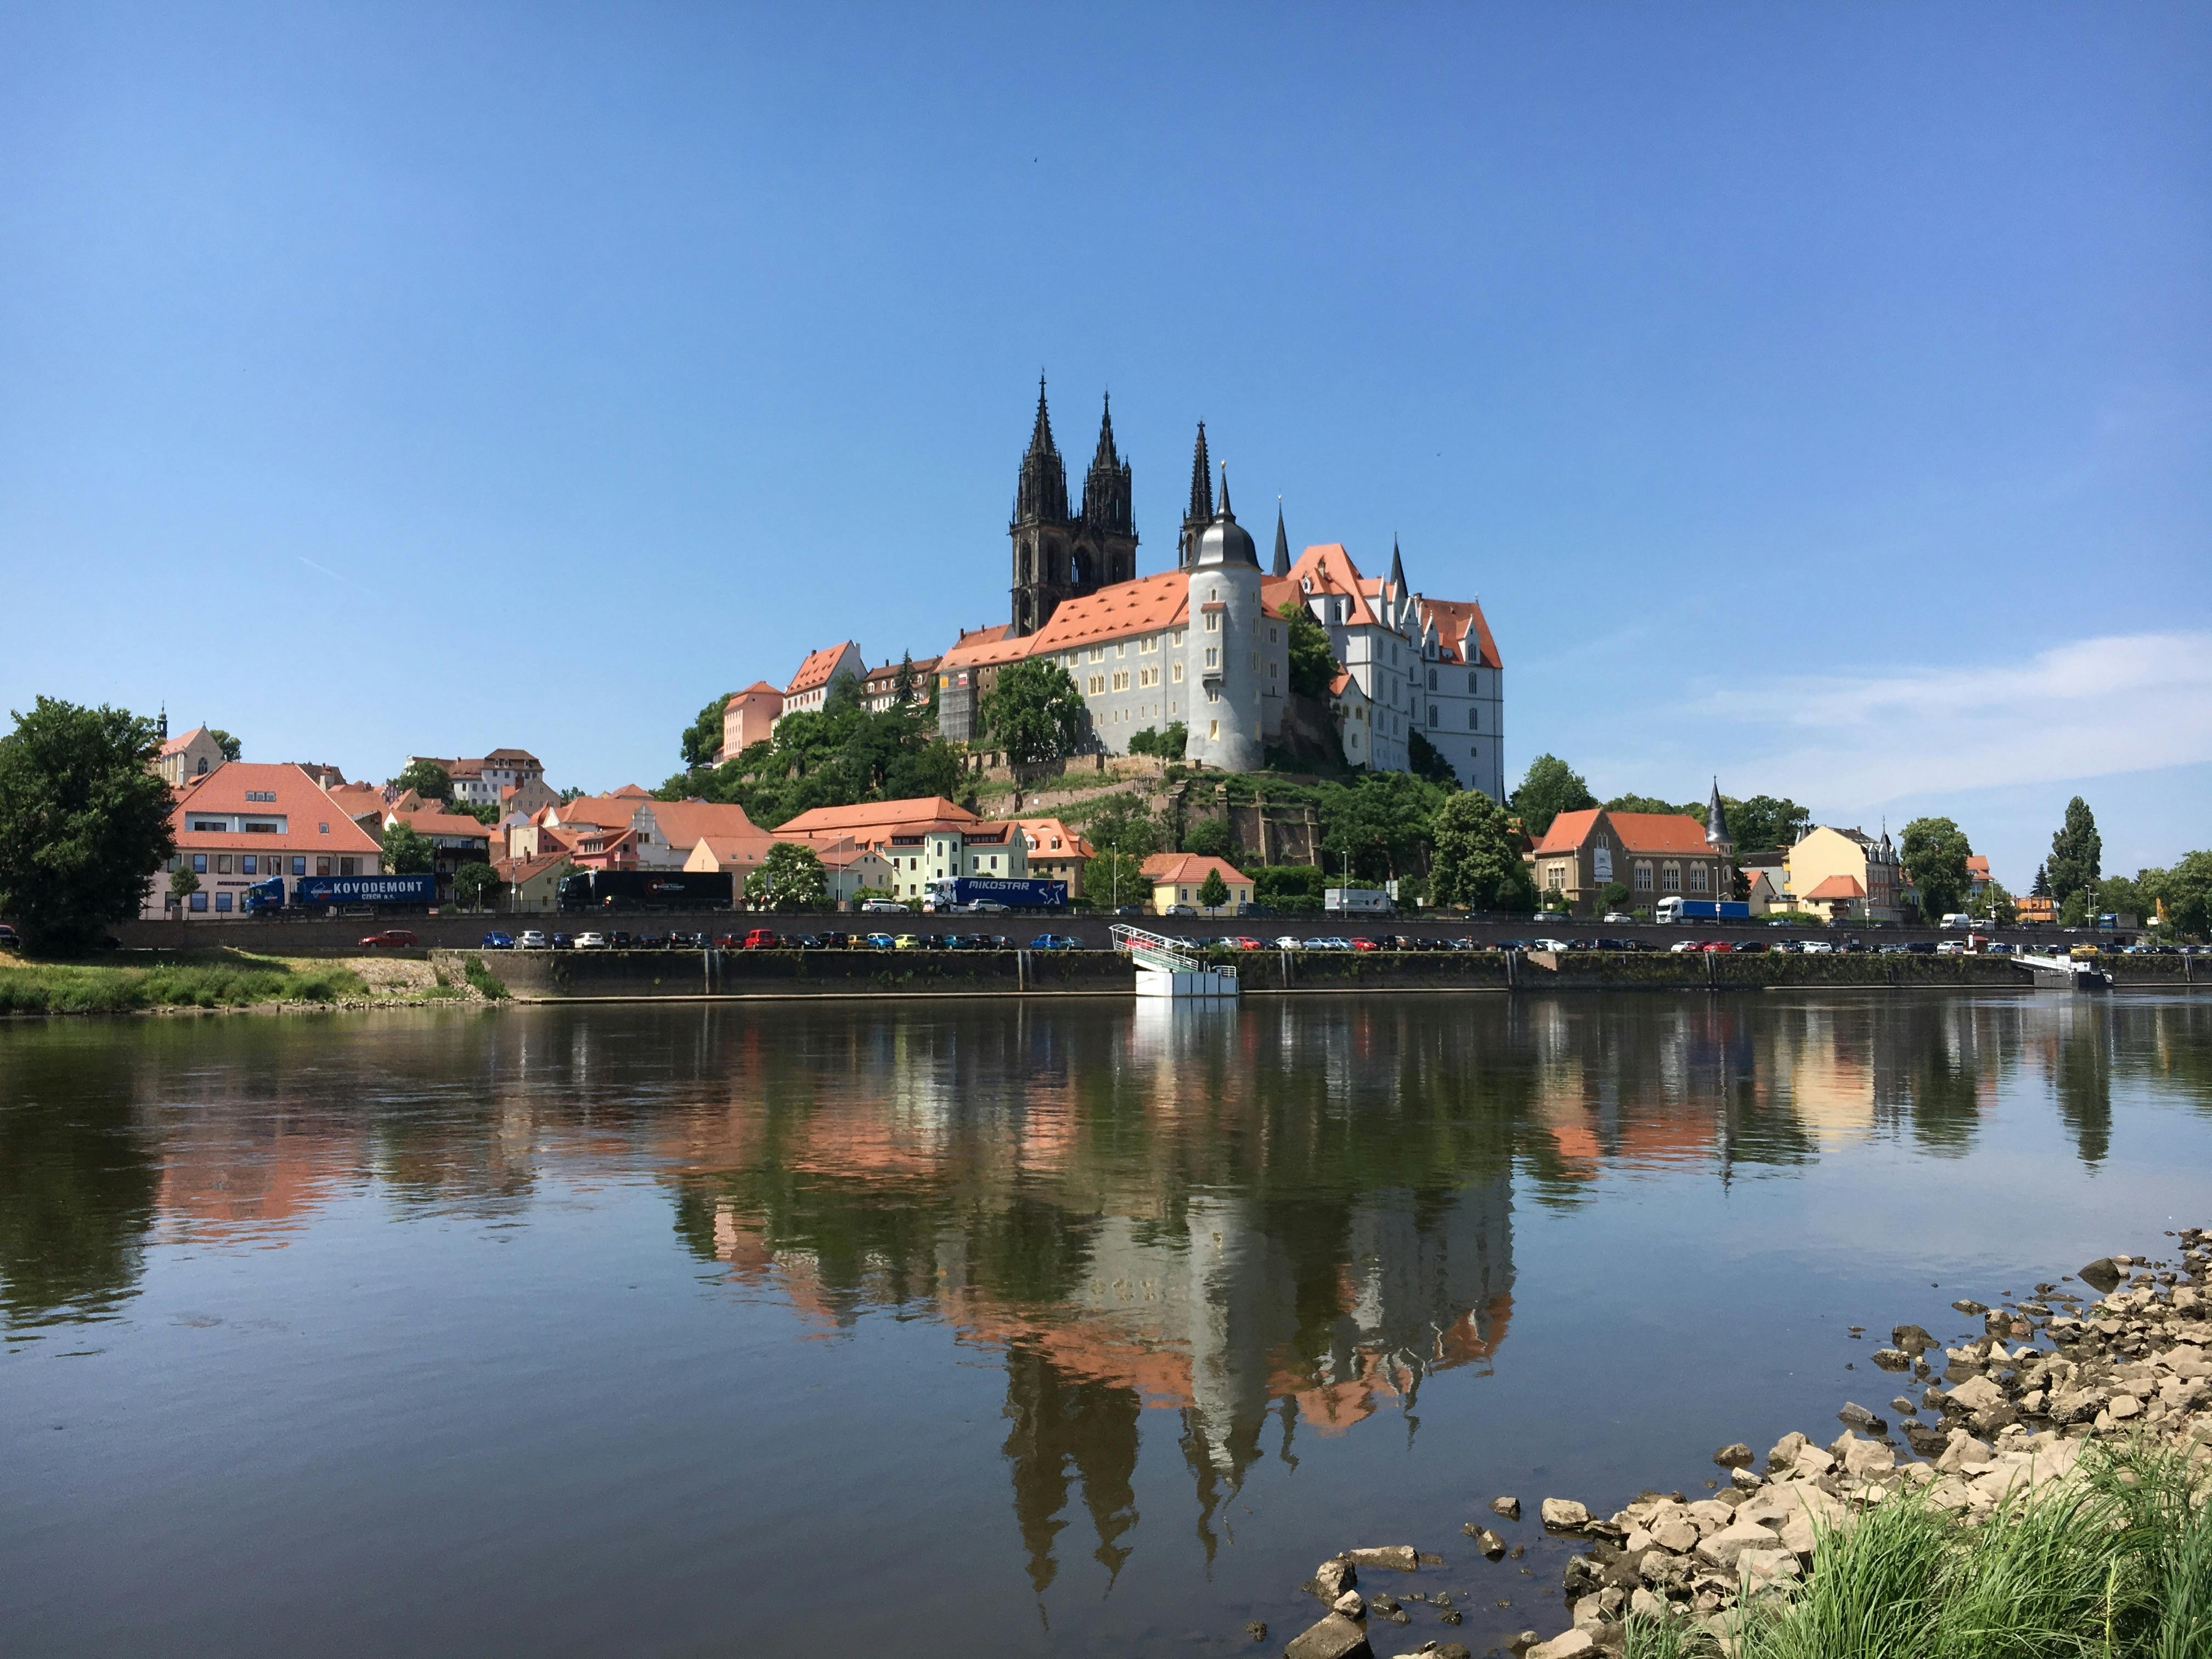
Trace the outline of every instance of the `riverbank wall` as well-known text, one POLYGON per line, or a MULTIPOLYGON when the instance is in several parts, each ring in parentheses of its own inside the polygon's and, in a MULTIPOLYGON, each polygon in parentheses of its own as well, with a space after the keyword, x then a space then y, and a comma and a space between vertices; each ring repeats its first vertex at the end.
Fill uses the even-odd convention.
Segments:
MULTIPOLYGON (((908 995, 1037 994, 1129 995, 1134 992, 1134 967, 1118 951, 831 951, 501 952, 485 957, 486 965, 521 1000, 908 995)), ((1244 994, 1597 990, 1711 991, 2035 989, 2032 976, 1999 959, 1968 957, 1660 955, 1619 953, 1304 952, 1272 951, 1242 953, 1235 961, 1244 994)), ((458 973, 467 952, 434 951, 458 973)))

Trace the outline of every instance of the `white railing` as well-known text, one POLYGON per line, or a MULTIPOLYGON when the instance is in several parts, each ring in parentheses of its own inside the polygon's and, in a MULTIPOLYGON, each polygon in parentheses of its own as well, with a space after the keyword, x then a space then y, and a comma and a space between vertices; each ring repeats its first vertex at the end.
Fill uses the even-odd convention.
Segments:
POLYGON ((1109 929, 1116 948, 1127 951, 1139 967, 1170 973, 1201 971, 1202 963, 1188 948, 1188 942, 1122 923, 1115 923, 1109 929))

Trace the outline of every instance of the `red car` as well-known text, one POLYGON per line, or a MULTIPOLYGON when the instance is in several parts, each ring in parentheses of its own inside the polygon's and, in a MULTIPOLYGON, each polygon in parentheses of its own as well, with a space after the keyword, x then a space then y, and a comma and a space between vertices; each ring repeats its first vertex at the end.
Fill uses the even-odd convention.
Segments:
POLYGON ((388 947, 392 948, 416 946, 418 942, 416 934, 409 929, 392 928, 362 938, 359 942, 361 948, 388 947))
POLYGON ((746 950, 771 949, 776 948, 781 942, 777 933, 771 929, 757 928, 747 932, 742 947, 746 950))
POLYGON ((1357 952, 1374 952, 1379 951, 1382 947, 1375 939, 1365 937, 1357 937, 1351 941, 1352 950, 1357 952))
POLYGON ((1726 940, 1708 941, 1700 947, 1704 951, 1711 953, 1732 953, 1735 948, 1733 943, 1726 940))

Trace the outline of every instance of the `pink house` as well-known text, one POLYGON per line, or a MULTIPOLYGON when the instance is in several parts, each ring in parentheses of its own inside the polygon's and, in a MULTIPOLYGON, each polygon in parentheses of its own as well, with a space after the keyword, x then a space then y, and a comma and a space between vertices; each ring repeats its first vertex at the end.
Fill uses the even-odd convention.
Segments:
POLYGON ((785 693, 765 681, 758 681, 731 696, 725 705, 723 743, 715 757, 718 763, 734 757, 752 744, 767 740, 785 708, 785 693))

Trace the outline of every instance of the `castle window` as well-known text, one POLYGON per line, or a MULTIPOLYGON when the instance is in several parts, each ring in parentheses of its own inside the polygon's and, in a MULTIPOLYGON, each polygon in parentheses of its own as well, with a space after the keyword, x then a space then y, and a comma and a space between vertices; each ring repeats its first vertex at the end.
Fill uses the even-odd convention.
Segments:
POLYGON ((1205 617, 1205 630, 1210 632, 1218 632, 1221 617, 1221 613, 1218 611, 1209 611, 1205 617))
POLYGON ((1438 689, 1438 682, 1437 671, 1432 668, 1429 671, 1427 678, 1428 689, 1432 691, 1438 689))
POLYGON ((1479 719, 1479 709, 1471 708, 1468 712, 1468 730, 1480 730, 1479 719))
POLYGON ((1218 739, 1219 735, 1219 724, 1218 720, 1209 720, 1209 739, 1218 739))
POLYGON ((1690 887, 1692 891, 1703 893, 1708 890, 1708 866, 1699 862, 1690 866, 1690 887))
POLYGON ((1662 866, 1661 874, 1662 890, 1670 893, 1679 893, 1681 890, 1680 866, 1673 862, 1668 862, 1662 866))
POLYGON ((1126 641, 1117 642, 1115 647, 1116 658, 1126 658, 1127 647, 1126 641))
POLYGON ((1175 683, 1182 683, 1184 678, 1184 664, 1178 660, 1171 664, 1170 673, 1171 680, 1175 683))
POLYGON ((1103 646, 1091 648, 1089 654, 1089 660, 1093 663, 1098 663, 1103 660, 1103 646))
POLYGON ((1479 690, 1479 676, 1476 671, 1470 670, 1468 676, 1468 690, 1469 695, 1476 695, 1479 690))
POLYGON ((1206 665, 1210 668, 1218 666, 1219 648, 1213 647, 1207 647, 1206 653, 1206 665))

